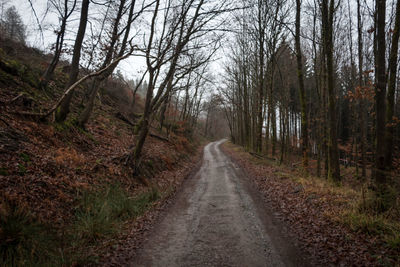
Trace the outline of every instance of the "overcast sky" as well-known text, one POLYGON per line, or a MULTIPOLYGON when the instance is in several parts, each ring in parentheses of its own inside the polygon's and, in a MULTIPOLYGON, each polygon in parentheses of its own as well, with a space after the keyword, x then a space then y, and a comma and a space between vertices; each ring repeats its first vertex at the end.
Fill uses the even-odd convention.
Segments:
MULTIPOLYGON (((54 32, 57 28, 59 24, 58 20, 58 16, 54 10, 48 8, 48 0, 31 0, 31 2, 39 20, 43 31, 43 35, 40 33, 37 20, 34 15, 29 0, 0 0, 1 1, 6 1, 8 6, 14 5, 20 14, 27 28, 27 41, 29 45, 36 47, 42 50, 49 51, 51 45, 55 43, 56 36, 54 32)), ((128 78, 139 78, 146 69, 144 57, 134 57, 132 56, 119 64, 118 69, 128 78)), ((74 12, 73 17, 70 18, 67 27, 66 44, 72 47, 79 21, 79 12, 74 12)), ((223 64, 223 60, 217 60, 210 65, 212 71, 218 78, 220 71, 222 73, 221 64, 223 64)), ((96 8, 89 8, 89 22, 100 17, 96 12, 96 8)), ((222 48, 217 55, 216 58, 224 58, 222 48)), ((64 55, 64 58, 70 59, 69 55, 64 55)), ((80 0, 77 7, 80 9, 80 0)), ((88 34, 89 29, 85 32, 88 34)), ((89 23, 87 27, 91 27, 89 23)))
MULTIPOLYGON (((47 8, 47 0, 32 0, 32 3, 43 30, 43 35, 40 33, 37 21, 34 15, 30 4, 28 0, 0 0, 1 1, 8 1, 6 8, 12 5, 16 7, 23 20, 23 21, 27 28, 27 41, 30 46, 36 47, 42 50, 49 51, 51 45, 55 43, 56 36, 54 32, 59 24, 57 14, 52 10, 47 8)), ((135 78, 141 76, 145 69, 145 60, 141 57, 130 57, 119 64, 118 68, 127 78, 135 78)), ((76 35, 76 31, 78 27, 79 12, 74 12, 74 17, 71 17, 67 27, 66 43, 71 46, 76 35)), ((97 14, 94 13, 94 8, 89 9, 89 22, 91 18, 95 18, 97 14)), ((69 59, 69 56, 63 56, 66 57, 69 59)), ((85 32, 88 33, 89 29, 85 32)))

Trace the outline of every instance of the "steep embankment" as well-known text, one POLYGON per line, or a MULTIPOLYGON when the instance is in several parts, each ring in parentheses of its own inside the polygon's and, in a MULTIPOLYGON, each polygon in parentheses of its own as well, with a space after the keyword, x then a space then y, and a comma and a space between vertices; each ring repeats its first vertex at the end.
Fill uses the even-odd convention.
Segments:
POLYGON ((82 262, 96 262, 99 251, 107 251, 111 239, 123 231, 128 223, 158 206, 179 186, 186 174, 198 160, 198 142, 190 141, 183 135, 184 129, 178 124, 167 138, 164 133, 156 131, 146 141, 139 176, 133 176, 133 171, 125 160, 135 141, 132 122, 142 110, 139 98, 133 108, 131 91, 115 80, 108 81, 112 90, 105 85, 97 103, 92 117, 85 130, 75 126, 74 119, 82 108, 85 101, 87 83, 79 88, 75 95, 69 120, 61 124, 39 121, 37 117, 27 114, 48 109, 62 95, 67 79, 65 71, 69 65, 62 63, 47 89, 39 89, 40 76, 50 58, 39 51, 13 42, 0 48, 0 232, 0 263, 8 265, 30 264, 71 265, 82 262), (142 184, 144 178, 152 184, 151 188, 142 184), (126 118, 133 118, 128 123, 126 118))

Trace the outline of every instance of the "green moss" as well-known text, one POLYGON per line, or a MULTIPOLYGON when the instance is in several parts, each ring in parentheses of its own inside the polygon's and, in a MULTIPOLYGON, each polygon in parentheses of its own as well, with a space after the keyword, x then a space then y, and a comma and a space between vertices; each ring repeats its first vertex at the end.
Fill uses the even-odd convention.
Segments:
MULTIPOLYGON (((33 69, 27 65, 20 63, 19 61, 10 59, 6 60, 3 59, 1 62, 3 70, 4 70, 9 74, 14 76, 18 76, 24 82, 35 88, 39 88, 40 80, 40 73, 42 73, 38 70, 33 69)), ((9 80, 9 77, 2 77, 4 78, 8 78, 9 80)))
POLYGON ((24 153, 20 153, 20 155, 21 159, 25 162, 30 162, 31 160, 30 161, 30 156, 28 154, 24 153))
POLYGON ((2 62, 6 63, 4 64, 9 68, 10 72, 11 70, 15 72, 15 74, 22 74, 25 70, 25 66, 17 61, 15 60, 7 60, 2 62))
POLYGON ((26 69, 28 70, 23 71, 25 72, 21 75, 22 80, 27 83, 34 88, 39 88, 40 86, 40 76, 39 76, 31 70, 26 69))
POLYGON ((63 122, 57 122, 53 123, 53 127, 54 127, 56 131, 61 132, 67 132, 71 130, 71 129, 76 127, 76 120, 74 119, 70 119, 72 120, 67 120, 63 122))
POLYGON ((14 77, 11 75, 5 72, 0 69, 0 82, 6 85, 13 84, 15 84, 14 77))
POLYGON ((18 162, 17 168, 18 166, 18 172, 20 175, 24 175, 26 172, 26 168, 23 164, 19 163, 18 162))
POLYGON ((84 129, 80 127, 78 127, 79 131, 87 137, 97 145, 99 144, 99 143, 93 135, 94 134, 92 134, 84 129))
POLYGON ((143 117, 141 117, 137 124, 138 125, 135 125, 134 129, 134 133, 135 135, 139 134, 139 132, 142 126, 143 122, 143 117))
POLYGON ((8 169, 3 167, 1 167, 0 170, 0 175, 6 176, 10 173, 8 173, 8 169))
POLYGON ((55 130, 61 133, 66 133, 71 131, 71 129, 77 130, 80 133, 84 135, 89 139, 95 143, 96 145, 100 143, 96 140, 96 139, 92 134, 81 127, 79 127, 76 119, 72 119, 62 122, 57 122, 53 123, 53 126, 55 130))
POLYGON ((152 160, 148 160, 147 163, 148 167, 152 169, 154 168, 154 165, 152 160))
POLYGON ((398 249, 396 250, 400 249, 400 232, 395 233, 393 236, 388 236, 386 239, 386 241, 389 247, 393 249, 398 249))

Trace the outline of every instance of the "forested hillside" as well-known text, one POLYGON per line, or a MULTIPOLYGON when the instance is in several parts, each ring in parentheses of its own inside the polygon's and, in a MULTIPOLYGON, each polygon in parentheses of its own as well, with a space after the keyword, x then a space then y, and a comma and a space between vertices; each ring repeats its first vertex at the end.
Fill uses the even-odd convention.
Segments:
MULTIPOLYGON (((3 0, 0 27, 0 260, 0 265, 20 266, 41 265, 65 266, 94 263, 106 255, 101 253, 116 249, 119 234, 125 234, 134 223, 138 239, 143 231, 150 227, 154 214, 175 191, 198 163, 203 137, 217 138, 225 135, 223 130, 213 131, 217 111, 206 100, 208 82, 207 55, 201 49, 187 48, 193 34, 200 30, 195 19, 184 21, 175 13, 179 25, 164 24, 163 37, 158 36, 160 28, 154 29, 144 53, 147 57, 149 70, 134 78, 125 77, 117 67, 120 62, 140 50, 133 42, 132 37, 139 26, 135 21, 147 10, 161 9, 158 3, 139 4, 134 1, 106 1, 105 6, 89 1, 48 1, 51 10, 59 16, 59 25, 55 24, 55 41, 50 51, 29 46, 29 36, 18 9, 9 2, 3 0), (91 7, 103 15, 102 21, 95 20, 90 12, 91 7), (100 22, 101 31, 95 33, 89 26, 100 22), (79 19, 79 25, 74 29, 72 19, 79 19), (186 50, 184 56, 176 47, 186 50), (156 53, 165 53, 154 59, 156 53), (170 66, 171 57, 176 62, 170 66), (70 35, 73 30, 77 35, 70 35)), ((154 18, 171 15, 172 10, 155 11, 154 18)), ((182 5, 183 9, 192 10, 193 5, 182 5)))

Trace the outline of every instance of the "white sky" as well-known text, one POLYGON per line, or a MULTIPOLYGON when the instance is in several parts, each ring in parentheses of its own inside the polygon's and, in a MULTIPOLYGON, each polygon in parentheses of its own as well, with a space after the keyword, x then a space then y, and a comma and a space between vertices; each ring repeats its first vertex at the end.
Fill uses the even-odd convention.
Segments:
MULTIPOLYGON (((46 14, 47 6, 47 0, 32 0, 33 6, 41 23, 43 30, 43 39, 38 28, 38 24, 28 0, 0 0, 1 1, 8 1, 6 8, 12 5, 16 7, 23 20, 23 21, 27 28, 27 41, 30 46, 36 47, 42 50, 49 51, 50 46, 55 43, 56 36, 54 32, 58 25, 58 17, 56 13, 50 10, 46 14)), ((127 78, 135 78, 141 76, 145 69, 145 60, 141 57, 130 57, 119 64, 118 68, 127 78)), ((67 25, 68 32, 65 39, 67 44, 72 45, 76 32, 75 32, 78 26, 79 12, 74 12, 75 17, 72 17, 67 25)), ((93 9, 89 9, 89 21, 97 15, 93 13, 93 9)), ((89 23, 87 26, 86 33, 89 34, 89 23)), ((80 8, 80 3, 78 3, 78 7, 80 8)), ((63 55, 68 58, 68 55, 63 55)))
MULTIPOLYGON (((16 7, 22 18, 24 23, 27 27, 27 41, 29 45, 36 47, 42 50, 49 51, 50 46, 55 43, 56 36, 54 32, 57 28, 59 24, 57 14, 51 10, 46 13, 48 0, 31 0, 31 1, 43 28, 43 39, 38 29, 38 24, 28 0, 0 0, 0 2, 4 1, 8 2, 6 7, 13 5, 16 7)), ((132 56, 119 64, 118 68, 126 78, 140 78, 146 68, 144 58, 132 56)), ((76 32, 70 30, 72 29, 76 30, 78 26, 79 12, 75 11, 73 16, 67 24, 67 34, 65 40, 72 47, 76 32)), ((222 60, 218 60, 212 63, 210 67, 217 78, 222 71, 220 64, 222 64, 222 60)), ((89 22, 95 18, 96 18, 95 9, 89 7, 89 22)), ((215 57, 224 58, 222 48, 217 56, 215 57)), ((89 34, 89 23, 86 30, 86 34, 89 34)), ((77 5, 80 10, 80 0, 77 5)))

